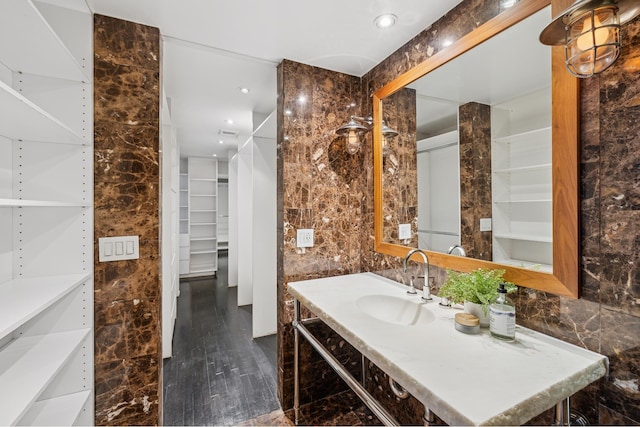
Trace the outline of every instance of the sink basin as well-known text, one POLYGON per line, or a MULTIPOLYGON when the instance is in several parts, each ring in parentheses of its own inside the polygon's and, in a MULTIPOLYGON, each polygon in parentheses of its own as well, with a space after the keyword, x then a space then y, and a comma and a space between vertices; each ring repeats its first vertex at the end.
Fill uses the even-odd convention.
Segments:
POLYGON ((429 324, 435 319, 434 315, 426 309, 425 304, 418 296, 399 297, 390 295, 366 295, 357 299, 356 304, 359 310, 368 315, 379 320, 389 323, 408 326, 429 324))

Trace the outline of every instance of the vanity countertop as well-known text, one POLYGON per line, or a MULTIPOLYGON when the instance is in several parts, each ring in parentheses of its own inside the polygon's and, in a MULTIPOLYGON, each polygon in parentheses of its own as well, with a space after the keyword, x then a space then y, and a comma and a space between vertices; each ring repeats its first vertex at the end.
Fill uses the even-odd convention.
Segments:
POLYGON ((431 314, 428 322, 418 322, 414 325, 400 325, 378 319, 360 309, 362 297, 375 295, 401 298, 416 302, 420 300, 419 296, 406 294, 407 287, 373 273, 361 273, 288 283, 288 290, 300 302, 450 425, 520 425, 605 375, 609 360, 604 356, 520 326, 516 327, 516 341, 505 342, 492 338, 487 329, 476 335, 468 335, 454 329, 454 315, 461 310, 440 306, 436 301, 424 303, 431 314))

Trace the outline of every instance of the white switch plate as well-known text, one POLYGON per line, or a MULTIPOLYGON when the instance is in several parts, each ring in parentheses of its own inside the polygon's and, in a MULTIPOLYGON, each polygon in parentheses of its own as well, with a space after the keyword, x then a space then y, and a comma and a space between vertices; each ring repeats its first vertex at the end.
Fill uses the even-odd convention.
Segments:
POLYGON ((481 218, 480 221, 480 231, 491 231, 492 229, 492 219, 490 218, 481 218))
POLYGON ((302 248, 313 247, 314 241, 314 229, 297 229, 297 247, 302 248))
POLYGON ((139 236, 119 236, 115 237, 107 237, 99 238, 99 261, 102 262, 137 259, 139 258, 139 236))
POLYGON ((398 236, 399 234, 399 239, 410 239, 411 237, 411 225, 409 224, 399 224, 399 231, 398 236))

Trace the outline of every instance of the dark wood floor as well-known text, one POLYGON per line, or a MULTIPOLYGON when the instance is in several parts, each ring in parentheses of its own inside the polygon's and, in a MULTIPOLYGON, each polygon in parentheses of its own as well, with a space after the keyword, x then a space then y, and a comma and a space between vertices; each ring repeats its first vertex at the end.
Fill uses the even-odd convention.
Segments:
POLYGON ((164 396, 163 409, 164 425, 233 425, 279 409, 276 393, 277 379, 275 335, 257 339, 251 339, 251 311, 249 307, 237 308, 237 288, 229 288, 227 278, 227 257, 222 255, 219 259, 219 270, 216 278, 181 280, 174 337, 173 357, 164 361, 164 396))

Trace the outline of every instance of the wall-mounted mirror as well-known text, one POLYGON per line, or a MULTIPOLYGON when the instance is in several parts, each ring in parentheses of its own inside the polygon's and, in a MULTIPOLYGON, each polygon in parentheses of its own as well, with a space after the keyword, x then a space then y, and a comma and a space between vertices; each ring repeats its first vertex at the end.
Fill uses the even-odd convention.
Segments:
POLYGON ((560 52, 554 52, 553 67, 551 49, 539 43, 538 34, 552 18, 550 1, 522 1, 382 88, 374 95, 376 208, 376 251, 401 256, 412 246, 427 250, 432 264, 467 271, 478 267, 506 268, 508 279, 521 285, 570 296, 578 296, 577 194, 577 82, 565 71, 560 52), (400 133, 395 139, 384 140, 376 129, 382 118, 400 133), (463 247, 469 257, 464 259, 446 254, 455 244, 463 247), (410 236, 401 231, 411 229, 410 236))

